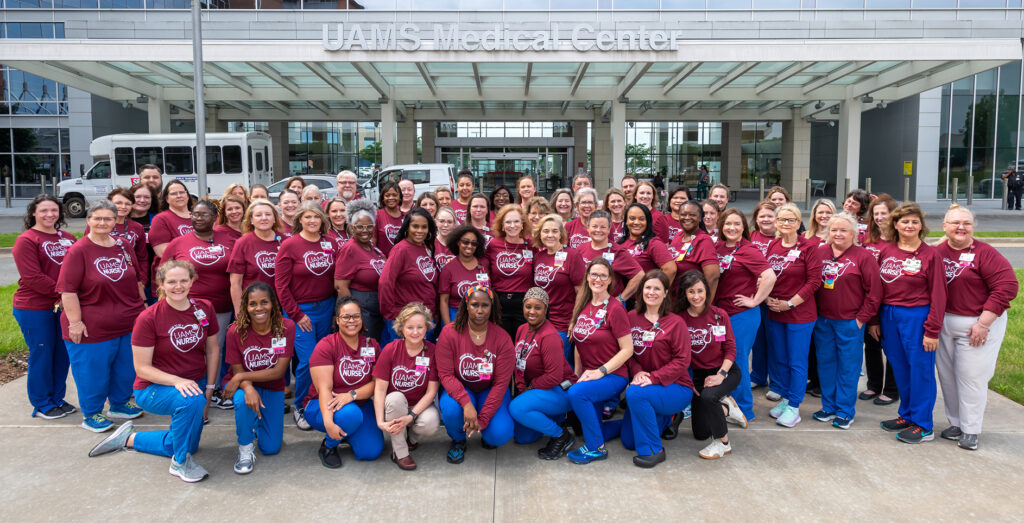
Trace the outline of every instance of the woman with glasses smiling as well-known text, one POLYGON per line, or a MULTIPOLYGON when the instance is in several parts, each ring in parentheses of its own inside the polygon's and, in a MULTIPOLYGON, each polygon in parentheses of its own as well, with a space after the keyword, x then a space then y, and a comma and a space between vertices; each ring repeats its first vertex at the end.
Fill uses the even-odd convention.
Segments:
POLYGON ((183 182, 176 180, 171 180, 164 188, 160 195, 160 206, 163 211, 152 218, 149 234, 149 241, 152 246, 156 256, 153 265, 158 266, 165 249, 172 239, 192 233, 191 218, 190 214, 193 204, 187 189, 183 182))
MULTIPOLYGON (((568 235, 568 240, 567 245, 574 249, 581 245, 590 241, 589 230, 589 223, 591 215, 597 208, 598 195, 594 189, 588 187, 579 190, 576 194, 574 199, 574 203, 576 210, 576 217, 565 224, 566 231, 568 235)), ((557 209, 558 200, 555 200, 557 209)))
POLYGON ((501 302, 502 316, 502 326, 512 339, 515 335, 517 329, 525 320, 523 314, 523 295, 533 285, 534 251, 524 237, 524 214, 517 204, 508 204, 500 209, 493 223, 495 237, 486 247, 486 253, 489 263, 491 284, 501 302))
POLYGON ((349 202, 346 208, 346 220, 352 235, 351 239, 342 246, 337 259, 345 262, 336 264, 334 275, 334 283, 339 297, 352 296, 360 303, 363 316, 363 320, 368 336, 379 341, 384 325, 384 320, 380 313, 378 290, 380 276, 386 261, 386 256, 374 243, 375 219, 376 207, 370 200, 361 199, 349 202))
POLYGON ((442 268, 439 281, 439 307, 444 325, 451 323, 454 319, 461 303, 463 292, 478 283, 489 284, 490 278, 482 233, 470 224, 462 224, 450 233, 448 243, 448 250, 457 253, 457 258, 442 268))

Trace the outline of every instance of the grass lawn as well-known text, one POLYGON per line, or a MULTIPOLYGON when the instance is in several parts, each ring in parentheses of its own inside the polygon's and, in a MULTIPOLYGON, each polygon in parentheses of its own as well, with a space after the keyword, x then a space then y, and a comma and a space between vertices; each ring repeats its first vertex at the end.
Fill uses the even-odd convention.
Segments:
MULTIPOLYGON (((991 389, 1019 403, 1024 404, 1024 295, 1020 294, 1011 302, 1011 308, 1009 312, 1007 333, 1001 348, 994 376, 989 385, 991 389)), ((1024 269, 1014 269, 1022 288, 1024 288, 1024 269)))
POLYGON ((0 287, 0 356, 13 352, 27 351, 27 347, 22 336, 20 329, 12 314, 12 304, 14 291, 17 289, 17 284, 13 284, 4 287, 0 287))
MULTIPOLYGON (((0 233, 0 248, 8 248, 13 247, 16 239, 22 233, 0 233)), ((74 236, 77 238, 81 238, 84 234, 80 232, 73 232, 74 236)))

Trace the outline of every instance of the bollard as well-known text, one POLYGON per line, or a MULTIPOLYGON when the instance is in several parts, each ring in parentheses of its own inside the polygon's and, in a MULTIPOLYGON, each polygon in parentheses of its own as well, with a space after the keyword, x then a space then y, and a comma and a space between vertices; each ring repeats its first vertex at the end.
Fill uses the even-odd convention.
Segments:
POLYGON ((58 183, 59 177, 55 176, 52 179, 52 192, 53 196, 57 197, 58 195, 58 183))
POLYGON ((44 175, 40 177, 41 189, 40 194, 46 194, 46 179, 45 175, 44 175))
POLYGON ((850 192, 851 184, 851 180, 847 177, 844 181, 844 189, 843 198, 845 198, 850 192))
POLYGON ((954 178, 950 181, 952 182, 951 189, 951 204, 956 204, 958 199, 958 178, 954 178))
POLYGON ((1002 179, 1002 186, 1001 210, 1007 210, 1008 194, 1007 195, 1008 189, 1008 179, 1002 179))
POLYGON ((9 208, 11 207, 11 179, 9 177, 5 178, 4 177, 5 198, 6 207, 9 208))
POLYGON ((812 197, 811 192, 811 178, 807 178, 805 185, 805 210, 809 210, 811 206, 811 201, 812 197))
POLYGON ((966 204, 970 206, 973 202, 973 192, 974 178, 973 173, 967 177, 966 198, 966 204))
POLYGON ((759 180, 759 201, 763 201, 765 198, 765 181, 763 177, 762 176, 759 180))
POLYGON ((905 203, 910 201, 910 178, 905 176, 904 183, 904 193, 903 202, 905 203))
POLYGON ((868 178, 865 178, 865 185, 864 189, 870 196, 871 192, 872 184, 872 180, 869 176, 868 178))

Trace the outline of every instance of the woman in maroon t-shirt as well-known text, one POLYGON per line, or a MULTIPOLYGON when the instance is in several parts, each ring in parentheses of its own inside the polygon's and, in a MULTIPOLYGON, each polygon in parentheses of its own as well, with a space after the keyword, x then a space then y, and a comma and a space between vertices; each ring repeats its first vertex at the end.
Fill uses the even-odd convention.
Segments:
POLYGON ((159 265, 159 259, 163 257, 163 252, 171 240, 192 232, 190 217, 193 202, 184 183, 178 180, 172 180, 165 185, 160 195, 160 208, 163 210, 152 219, 149 234, 149 241, 157 258, 154 262, 154 266, 159 265))
MULTIPOLYGON (((140 278, 148 284, 149 256, 145 239, 146 233, 142 225, 135 221, 128 219, 134 205, 134 197, 129 190, 121 187, 116 187, 107 195, 107 199, 113 203, 117 209, 117 214, 114 226, 111 230, 110 235, 115 238, 119 238, 126 242, 134 252, 139 262, 135 268, 140 278)), ((90 230, 87 224, 85 234, 89 234, 90 230)))
POLYGON ((209 476, 205 469, 193 461, 192 456, 198 448, 206 412, 220 363, 217 335, 220 329, 209 301, 189 297, 189 291, 197 276, 191 264, 181 260, 171 260, 161 265, 155 273, 160 300, 141 314, 136 321, 130 337, 137 375, 134 384, 135 397, 141 407, 153 414, 171 416, 169 429, 135 432, 132 422, 125 423, 90 451, 90 457, 125 449, 171 458, 170 473, 187 482, 197 482, 209 476))
POLYGON ((413 303, 404 307, 394 321, 401 337, 383 348, 373 370, 374 382, 374 407, 376 423, 379 429, 389 434, 393 450, 391 458, 402 470, 413 470, 417 465, 408 452, 418 447, 418 440, 436 432, 440 423, 440 415, 433 403, 439 389, 434 345, 424 340, 430 326, 430 312, 420 303, 413 303))
POLYGON ((217 225, 214 230, 224 234, 229 238, 232 246, 244 233, 244 228, 243 221, 245 214, 247 205, 247 199, 234 195, 230 194, 223 197, 219 203, 219 213, 217 219, 217 225))
POLYGON ((384 327, 384 320, 381 315, 378 291, 380 277, 386 262, 386 256, 373 242, 375 228, 376 210, 375 204, 366 198, 348 202, 346 208, 346 220, 352 235, 351 239, 343 245, 338 257, 344 263, 337 263, 334 275, 334 284, 339 297, 353 296, 360 302, 363 317, 363 322, 368 336, 379 341, 384 327))
POLYGON ((563 224, 567 224, 573 221, 575 212, 574 209, 574 200, 572 191, 567 188, 561 188, 555 190, 550 198, 549 202, 552 212, 558 215, 563 220, 563 224))
POLYGON ((639 181, 634 191, 634 202, 644 205, 651 212, 652 218, 652 227, 657 237, 663 242, 669 242, 669 218, 658 210, 658 191, 650 181, 639 181))
POLYGON ((610 400, 617 401, 628 382, 627 360, 633 355, 633 346, 630 334, 628 316, 620 301, 611 296, 612 272, 611 264, 604 257, 596 257, 587 264, 586 285, 576 304, 570 328, 570 336, 575 345, 575 374, 580 378, 569 390, 569 401, 584 431, 585 445, 568 452, 568 458, 579 465, 607 458, 600 414, 601 407, 610 400))
POLYGON ((831 200, 822 198, 816 201, 811 208, 810 217, 810 224, 807 230, 804 234, 805 239, 815 242, 819 245, 827 243, 827 227, 829 219, 836 213, 836 208, 834 204, 831 200))
POLYGON ((609 238, 612 243, 620 243, 620 240, 628 235, 628 231, 626 228, 626 209, 627 205, 624 193, 618 188, 612 187, 605 193, 603 205, 603 210, 609 213, 611 217, 609 238))
POLYGON ((402 197, 401 190, 395 182, 385 182, 380 186, 379 208, 376 212, 375 223, 375 241, 378 248, 387 256, 398 242, 398 232, 401 227, 405 215, 400 208, 400 204, 402 197))
POLYGON ((19 277, 18 287, 13 296, 13 313, 29 349, 28 382, 28 396, 33 408, 33 415, 48 419, 58 419, 78 410, 64 400, 69 363, 67 349, 61 335, 59 316, 60 295, 56 289, 58 276, 68 249, 76 240, 72 234, 59 230, 65 225, 64 208, 54 196, 42 194, 34 198, 29 204, 24 218, 25 230, 15 241, 13 255, 19 277))
POLYGON ((350 235, 347 229, 346 215, 347 203, 344 199, 336 197, 327 201, 324 207, 325 214, 327 215, 329 223, 329 229, 326 235, 329 240, 334 244, 335 260, 340 259, 340 254, 342 246, 349 240, 350 235))
POLYGON ((93 432, 102 432, 114 427, 108 417, 127 419, 138 417, 142 412, 131 398, 131 384, 135 377, 131 353, 131 324, 144 308, 143 284, 135 269, 138 262, 129 246, 122 239, 109 236, 115 221, 116 207, 108 199, 93 202, 87 214, 87 223, 90 227, 90 234, 72 246, 64 257, 56 288, 60 293, 64 311, 61 317, 62 334, 65 341, 84 419, 82 427, 93 432), (101 414, 106 400, 111 403, 107 418, 101 414))
POLYGON ((439 295, 439 308, 444 326, 454 320, 465 291, 478 283, 489 285, 490 280, 482 233, 470 224, 462 224, 449 234, 448 251, 458 253, 458 257, 441 269, 438 291, 439 295))
POLYGON ((294 222, 301 203, 300 197, 298 193, 289 189, 283 189, 279 195, 278 205, 281 216, 282 226, 282 237, 287 238, 298 233, 298 228, 294 228, 294 222))
POLYGON ((681 211, 682 204, 693 199, 690 194, 689 189, 684 186, 678 186, 670 192, 668 198, 669 212, 665 215, 669 219, 668 226, 668 240, 664 243, 669 244, 682 230, 681 223, 681 211))
POLYGON ((669 278, 670 288, 676 274, 677 268, 674 259, 663 241, 657 237, 653 227, 653 220, 650 210, 642 204, 634 203, 629 206, 626 212, 626 235, 616 242, 622 245, 626 250, 637 262, 644 273, 654 269, 659 269, 669 278))
POLYGON ((449 207, 439 207, 437 211, 434 215, 434 219, 438 230, 436 242, 435 259, 439 267, 443 269, 447 264, 456 258, 456 251, 450 251, 447 247, 449 236, 458 223, 453 210, 449 207))
POLYGON ((596 258, 600 257, 609 261, 613 271, 609 292, 624 303, 634 295, 638 288, 643 272, 636 260, 623 246, 611 242, 609 238, 610 226, 610 215, 604 211, 595 211, 590 217, 588 228, 589 242, 580 245, 575 249, 585 264, 596 258))
MULTIPOLYGON (((394 319, 404 306, 412 302, 422 302, 436 316, 439 274, 434 257, 434 247, 436 236, 436 226, 426 210, 415 207, 406 217, 398 234, 398 241, 387 261, 381 274, 379 292, 381 313, 385 320, 385 326, 382 336, 382 342, 386 344, 398 338, 392 324, 394 319)), ((436 334, 428 333, 428 340, 436 339, 436 334)))
POLYGON ((567 234, 561 218, 555 214, 550 214, 540 218, 533 241, 535 252, 533 283, 548 293, 550 300, 548 311, 549 320, 562 339, 565 358, 571 364, 573 360, 568 333, 568 329, 577 295, 581 292, 584 280, 585 264, 575 250, 566 248, 567 234))
POLYGON ((240 310, 242 293, 252 282, 259 281, 269 284, 273 288, 277 254, 283 239, 280 233, 280 218, 276 208, 269 200, 257 199, 247 209, 243 222, 245 233, 235 244, 228 263, 228 269, 230 285, 230 293, 234 311, 237 317, 240 310))
MULTIPOLYGON (((714 241, 704 228, 704 217, 702 206, 697 201, 689 200, 681 204, 679 212, 681 230, 673 239, 668 248, 670 254, 675 257, 677 277, 691 270, 696 270, 704 275, 710 286, 710 294, 709 299, 714 300, 715 294, 721 274, 718 257, 716 253, 714 241)), ((678 277, 673 282, 673 296, 679 296, 678 287, 678 277)))
POLYGON ((591 215, 597 209, 598 195, 596 191, 590 187, 586 187, 577 192, 574 198, 574 206, 576 209, 576 216, 572 220, 565 223, 565 226, 568 237, 567 246, 574 249, 590 241, 589 230, 589 223, 591 215))
POLYGON ((489 199, 483 193, 475 193, 470 199, 469 206, 467 212, 467 219, 465 223, 469 223, 481 231, 485 238, 485 243, 490 242, 493 237, 491 230, 491 212, 489 199))
POLYGON ((515 334, 517 329, 524 321, 522 303, 524 294, 532 285, 534 265, 534 251, 524 237, 525 223, 525 216, 518 204, 508 204, 499 210, 493 224, 495 238, 487 244, 486 253, 490 270, 491 285, 498 297, 502 310, 502 326, 512 338, 515 334))
MULTIPOLYGON (((872 400, 875 405, 890 405, 900 398, 891 364, 885 356, 878 336, 872 336, 870 327, 864 329, 864 363, 866 378, 866 389, 857 396, 861 400, 872 400)), ((869 203, 867 213, 869 219, 867 237, 862 246, 874 257, 877 265, 882 243, 892 241, 886 235, 887 224, 890 213, 897 207, 897 203, 887 193, 881 193, 869 203)), ((874 324, 877 328, 877 318, 874 324)))
MULTIPOLYGON (((765 324, 768 318, 768 310, 765 304, 761 304, 761 320, 751 352, 752 361, 750 371, 751 385, 754 389, 765 386, 770 386, 769 390, 765 397, 771 401, 779 401, 781 397, 781 388, 776 380, 771 379, 771 367, 767 350, 767 341, 765 331, 765 324)), ((762 255, 767 256, 768 245, 775 239, 777 229, 775 217, 775 211, 778 206, 768 199, 757 203, 751 213, 751 220, 753 224, 753 229, 750 234, 750 242, 761 251, 762 255)), ((778 192, 774 192, 777 198, 782 195, 778 192)))
POLYGON ((472 173, 467 170, 458 173, 456 180, 456 186, 457 198, 451 201, 451 206, 455 213, 458 222, 463 223, 467 221, 469 205, 474 192, 474 179, 472 173))

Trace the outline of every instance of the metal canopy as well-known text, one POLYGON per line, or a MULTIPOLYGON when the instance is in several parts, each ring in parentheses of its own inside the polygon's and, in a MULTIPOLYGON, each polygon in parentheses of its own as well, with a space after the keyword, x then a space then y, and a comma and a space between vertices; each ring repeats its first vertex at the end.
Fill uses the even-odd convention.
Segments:
MULTIPOLYGON (((862 107, 869 110, 876 102, 901 99, 1021 58, 1021 41, 1014 39, 935 40, 778 40, 693 42, 673 52, 627 51, 595 54, 569 51, 543 52, 364 51, 330 52, 312 41, 213 41, 204 43, 205 98, 222 119, 322 119, 379 118, 382 104, 393 104, 402 119, 407 107, 416 107, 416 118, 533 119, 588 119, 609 114, 612 100, 625 103, 628 119, 653 120, 701 118, 770 120, 791 118, 795 107, 802 117, 831 118, 829 109, 841 101, 870 96, 875 101, 862 107)), ((172 103, 193 99, 191 45, 185 40, 8 40, 0 50, 1 63, 113 100, 132 100, 142 95, 172 103)))

